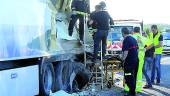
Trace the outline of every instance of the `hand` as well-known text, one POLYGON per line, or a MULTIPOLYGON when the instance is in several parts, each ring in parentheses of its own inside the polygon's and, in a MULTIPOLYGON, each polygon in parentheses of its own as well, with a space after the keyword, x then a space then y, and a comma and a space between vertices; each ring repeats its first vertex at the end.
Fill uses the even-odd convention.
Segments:
POLYGON ((147 51, 145 47, 144 50, 145 53, 147 51))

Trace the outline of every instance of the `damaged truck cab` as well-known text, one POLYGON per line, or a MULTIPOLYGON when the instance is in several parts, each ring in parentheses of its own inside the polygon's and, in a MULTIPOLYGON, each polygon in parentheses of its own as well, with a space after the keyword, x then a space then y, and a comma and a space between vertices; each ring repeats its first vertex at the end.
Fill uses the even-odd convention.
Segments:
MULTIPOLYGON (((0 9, 0 55, 0 96, 34 96, 32 95, 49 96, 50 92, 54 92, 60 90, 73 91, 73 89, 81 89, 88 82, 90 77, 89 72, 85 67, 85 66, 78 57, 80 55, 84 53, 83 47, 79 44, 78 33, 76 29, 72 37, 68 36, 68 25, 71 13, 70 8, 71 0, 2 0, 0 4, 1 8, 0 9)), ((92 42, 92 37, 88 36, 88 32, 86 32, 86 42, 92 42)))

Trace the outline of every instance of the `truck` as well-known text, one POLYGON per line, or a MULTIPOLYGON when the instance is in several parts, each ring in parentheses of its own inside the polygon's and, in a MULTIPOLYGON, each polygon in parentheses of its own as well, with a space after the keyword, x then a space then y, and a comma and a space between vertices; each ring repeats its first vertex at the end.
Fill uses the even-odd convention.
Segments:
POLYGON ((143 29, 143 22, 142 20, 130 19, 118 19, 120 20, 116 19, 118 20, 114 20, 114 25, 111 25, 111 27, 110 31, 108 35, 107 42, 107 54, 110 55, 115 55, 120 56, 122 53, 122 44, 123 38, 121 33, 121 29, 124 27, 127 27, 132 34, 133 32, 133 28, 136 27, 140 27, 141 31, 140 31, 142 35, 143 29))
MULTIPOLYGON (((0 7, 1 5, 0 12, 0 60, 0 96, 33 96, 37 95, 44 96, 48 96, 52 92, 60 90, 64 90, 69 92, 76 88, 81 89, 89 81, 90 77, 89 71, 85 67, 83 55, 86 53, 83 46, 79 42, 78 36, 76 28, 74 29, 74 33, 71 38, 68 34, 68 30, 67 30, 70 17, 70 8, 71 0, 1 0, 0 7)), ((92 38, 90 34, 88 37, 88 31, 85 37, 86 42, 92 42, 92 38)))

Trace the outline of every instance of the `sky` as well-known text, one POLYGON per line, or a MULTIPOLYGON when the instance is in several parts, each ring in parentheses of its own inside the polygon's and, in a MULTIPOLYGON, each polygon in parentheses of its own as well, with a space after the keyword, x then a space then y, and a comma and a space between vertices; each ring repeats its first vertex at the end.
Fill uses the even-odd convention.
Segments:
POLYGON ((105 1, 107 6, 107 8, 106 8, 114 20, 115 19, 134 19, 143 20, 145 24, 161 23, 170 24, 170 4, 170 0, 90 0, 91 4, 91 10, 94 10, 94 6, 98 4, 101 1, 105 1))

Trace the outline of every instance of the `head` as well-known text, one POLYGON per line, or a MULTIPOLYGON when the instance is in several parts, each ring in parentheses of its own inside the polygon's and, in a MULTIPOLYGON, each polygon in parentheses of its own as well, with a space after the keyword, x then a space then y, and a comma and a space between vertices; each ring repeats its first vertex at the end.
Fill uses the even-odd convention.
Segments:
POLYGON ((102 7, 103 11, 106 7, 106 3, 103 1, 102 1, 98 4, 102 7))
POLYGON ((101 10, 101 6, 100 5, 96 5, 95 7, 95 11, 100 11, 101 10))
POLYGON ((128 35, 130 34, 130 33, 127 27, 124 27, 121 29, 122 35, 124 38, 128 35))
POLYGON ((154 33, 152 34, 156 34, 158 31, 157 25, 152 25, 151 27, 151 31, 154 33))
POLYGON ((140 27, 134 27, 133 31, 136 33, 140 33, 140 27))

